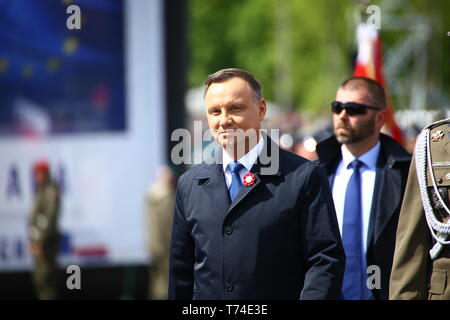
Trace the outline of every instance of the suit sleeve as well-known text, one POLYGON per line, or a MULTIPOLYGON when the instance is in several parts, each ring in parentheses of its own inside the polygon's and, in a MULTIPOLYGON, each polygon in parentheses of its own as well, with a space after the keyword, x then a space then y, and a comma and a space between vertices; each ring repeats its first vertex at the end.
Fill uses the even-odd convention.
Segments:
POLYGON ((302 229, 304 245, 304 259, 306 267, 304 286, 300 296, 301 300, 322 299, 340 299, 340 293, 345 265, 345 255, 341 239, 332 197, 328 181, 324 171, 320 166, 314 166, 305 184, 305 197, 304 212, 302 222, 302 229))
POLYGON ((396 237, 396 244, 390 280, 390 287, 389 298, 392 300, 406 300, 427 299, 428 292, 427 285, 427 272, 430 261, 428 251, 431 245, 430 233, 427 224, 424 212, 417 178, 415 160, 413 157, 408 178, 405 194, 400 213, 396 237))
POLYGON ((194 252, 195 248, 193 240, 186 219, 184 209, 182 192, 183 186, 182 187, 183 175, 177 187, 176 200, 172 232, 170 255, 169 276, 169 287, 168 298, 172 300, 191 300, 193 297, 193 283, 194 276, 193 274, 195 258, 194 252))

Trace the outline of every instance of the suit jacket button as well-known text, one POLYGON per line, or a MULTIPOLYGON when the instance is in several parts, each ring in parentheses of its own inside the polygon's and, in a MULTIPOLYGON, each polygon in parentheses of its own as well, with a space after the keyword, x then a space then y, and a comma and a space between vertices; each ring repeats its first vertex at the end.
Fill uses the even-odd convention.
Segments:
POLYGON ((231 235, 233 232, 233 228, 229 226, 225 227, 225 234, 227 235, 231 235))
POLYGON ((227 291, 228 292, 234 291, 233 290, 233 285, 229 284, 230 283, 225 283, 225 288, 227 291))

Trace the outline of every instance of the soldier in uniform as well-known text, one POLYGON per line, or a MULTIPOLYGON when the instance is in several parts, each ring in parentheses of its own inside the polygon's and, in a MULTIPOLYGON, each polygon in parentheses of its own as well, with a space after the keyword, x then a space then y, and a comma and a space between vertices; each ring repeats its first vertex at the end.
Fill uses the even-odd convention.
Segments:
POLYGON ((450 300, 450 213, 449 209, 450 187, 450 118, 438 121, 424 128, 417 140, 415 151, 415 157, 411 166, 397 230, 397 239, 390 281, 390 299, 415 299, 450 300))
POLYGON ((147 212, 150 234, 148 246, 151 258, 151 263, 149 271, 150 275, 149 290, 149 298, 155 300, 167 300, 168 292, 169 261, 170 242, 174 208, 175 206, 175 179, 170 167, 163 167, 158 171, 156 181, 150 188, 147 194, 147 212))
POLYGON ((59 237, 58 230, 58 218, 60 206, 60 198, 57 184, 51 179, 50 175, 49 164, 45 161, 40 161, 34 165, 33 171, 36 187, 36 192, 33 210, 29 222, 29 249, 34 261, 34 268, 32 276, 37 296, 40 299, 49 300, 57 298, 58 272, 56 260, 58 248, 58 241, 59 237))

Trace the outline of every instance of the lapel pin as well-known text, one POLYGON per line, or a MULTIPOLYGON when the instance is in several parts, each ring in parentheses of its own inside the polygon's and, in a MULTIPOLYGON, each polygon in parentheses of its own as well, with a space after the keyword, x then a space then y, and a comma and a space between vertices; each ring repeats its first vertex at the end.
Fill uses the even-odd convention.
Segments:
POLYGON ((432 140, 433 142, 437 142, 443 138, 444 136, 444 132, 443 132, 439 130, 439 131, 436 132, 431 135, 432 140))
POLYGON ((250 172, 251 173, 247 173, 243 178, 243 181, 244 185, 248 187, 249 186, 253 185, 256 179, 254 174, 250 172))

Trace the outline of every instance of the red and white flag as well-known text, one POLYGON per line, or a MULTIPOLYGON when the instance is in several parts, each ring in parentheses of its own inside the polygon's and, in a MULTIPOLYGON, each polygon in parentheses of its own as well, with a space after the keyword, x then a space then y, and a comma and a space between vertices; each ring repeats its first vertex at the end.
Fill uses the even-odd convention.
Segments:
POLYGON ((403 137, 401 129, 397 125, 394 118, 392 103, 384 78, 382 63, 382 47, 378 32, 375 26, 363 23, 358 26, 356 35, 358 44, 358 52, 354 72, 354 76, 367 77, 376 80, 385 89, 387 102, 387 117, 384 130, 394 138, 398 143, 403 144, 403 137))

